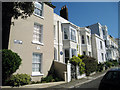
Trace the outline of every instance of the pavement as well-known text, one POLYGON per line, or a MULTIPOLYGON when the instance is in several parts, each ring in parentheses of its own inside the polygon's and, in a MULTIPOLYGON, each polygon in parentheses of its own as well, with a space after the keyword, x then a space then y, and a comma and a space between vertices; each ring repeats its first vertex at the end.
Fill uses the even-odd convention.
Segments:
MULTIPOLYGON (((96 73, 97 74, 92 75, 88 77, 85 77, 81 79, 76 80, 72 80, 72 81, 67 83, 64 81, 56 82, 44 83, 36 84, 26 85, 18 87, 12 87, 15 88, 76 88, 81 85, 85 83, 87 83, 91 81, 101 77, 105 75, 104 74, 108 71, 106 69, 105 71, 96 73)), ((9 86, 3 86, 0 88, 12 88, 9 86)))

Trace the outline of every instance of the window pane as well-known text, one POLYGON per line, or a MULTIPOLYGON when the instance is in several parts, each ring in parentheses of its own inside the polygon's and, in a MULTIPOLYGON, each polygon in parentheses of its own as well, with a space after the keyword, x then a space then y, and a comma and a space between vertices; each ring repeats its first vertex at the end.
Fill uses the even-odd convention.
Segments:
POLYGON ((35 5, 34 13, 40 16, 42 16, 43 6, 43 4, 41 3, 35 2, 34 6, 35 5))
POLYGON ((42 60, 41 55, 43 54, 39 54, 33 53, 32 68, 32 72, 41 72, 41 58, 42 60))
POLYGON ((68 39, 68 33, 69 35, 68 29, 69 28, 64 28, 64 39, 68 39))
POLYGON ((34 41, 42 42, 42 38, 41 40, 42 36, 42 28, 43 26, 39 24, 35 23, 34 22, 34 26, 33 37, 33 41, 34 41))
POLYGON ((75 30, 71 29, 71 40, 76 41, 76 39, 75 30))

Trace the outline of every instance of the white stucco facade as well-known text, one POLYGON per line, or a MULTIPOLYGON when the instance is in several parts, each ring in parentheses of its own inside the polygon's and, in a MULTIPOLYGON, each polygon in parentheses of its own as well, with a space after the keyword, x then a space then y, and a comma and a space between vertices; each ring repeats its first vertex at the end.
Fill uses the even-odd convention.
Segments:
POLYGON ((106 60, 106 56, 105 58, 106 53, 105 44, 104 43, 104 39, 103 39, 99 36, 96 34, 92 34, 92 48, 93 56, 97 59, 98 63, 104 63, 106 60), (102 44, 102 45, 101 46, 101 44, 102 44))

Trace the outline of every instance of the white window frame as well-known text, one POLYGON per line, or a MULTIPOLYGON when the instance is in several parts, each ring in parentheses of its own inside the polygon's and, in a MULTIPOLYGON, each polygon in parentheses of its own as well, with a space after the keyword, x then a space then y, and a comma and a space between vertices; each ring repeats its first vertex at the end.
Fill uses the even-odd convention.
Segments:
POLYGON ((71 28, 71 36, 70 34, 71 38, 70 37, 71 40, 76 42, 76 31, 75 30, 71 28), (73 34, 74 31, 74 36, 73 34))
POLYGON ((69 28, 64 28, 64 40, 67 40, 69 39, 69 28), (68 31, 66 33, 68 38, 66 39, 65 38, 65 33, 66 29, 68 31))
POLYGON ((77 50, 75 49, 71 49, 71 53, 72 57, 77 55, 77 50))
POLYGON ((101 53, 102 61, 104 61, 104 53, 101 53))
POLYGON ((100 41, 100 49, 103 49, 102 41, 100 41))
POLYGON ((85 44, 85 37, 84 35, 81 35, 81 43, 83 44, 85 44), (84 42, 84 43, 83 43, 83 42, 84 42))
POLYGON ((87 34, 87 37, 88 45, 90 45, 90 38, 87 34))
POLYGON ((33 53, 32 56, 33 57, 32 60, 32 76, 35 76, 44 75, 42 72, 42 60, 43 54, 41 53, 33 53), (39 66, 40 71, 36 72, 38 71, 34 72, 33 71, 33 64, 41 64, 39 65, 40 67, 39 66), (41 59, 40 62, 33 62, 33 59, 37 57, 34 57, 34 55, 40 55, 41 58, 39 59, 41 59))
POLYGON ((33 35, 33 39, 32 43, 41 45, 45 45, 43 43, 43 25, 40 24, 35 22, 34 25, 33 35), (37 27, 41 27, 39 28, 35 28, 35 24, 37 27), (39 40, 36 39, 38 39, 39 37, 39 40), (41 36, 42 37, 40 37, 40 36, 41 36))
POLYGON ((34 4, 34 8, 35 6, 34 11, 34 15, 38 16, 39 17, 44 18, 43 15, 43 10, 44 4, 41 2, 36 2, 35 0, 34 4), (35 9, 37 9, 41 14, 42 15, 35 13, 35 9), (41 4, 41 8, 39 7, 41 4), (36 7, 36 5, 37 5, 37 6, 36 7))

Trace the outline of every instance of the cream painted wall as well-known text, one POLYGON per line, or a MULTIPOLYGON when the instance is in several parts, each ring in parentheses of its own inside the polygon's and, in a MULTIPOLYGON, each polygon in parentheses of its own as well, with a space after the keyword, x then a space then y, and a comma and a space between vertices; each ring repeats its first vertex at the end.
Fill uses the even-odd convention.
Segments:
POLYGON ((54 57, 54 42, 53 25, 53 8, 49 7, 48 5, 44 4, 43 18, 38 17, 34 15, 32 15, 26 19, 24 20, 20 18, 17 20, 13 20, 15 19, 11 20, 14 21, 14 27, 12 24, 11 29, 9 41, 9 49, 10 49, 15 52, 19 54, 22 59, 22 64, 19 69, 18 69, 16 73, 26 73, 30 75, 32 75, 32 56, 33 52, 38 53, 43 53, 42 64, 42 73, 45 75, 32 77, 32 80, 40 80, 43 76, 45 77, 48 73, 48 72, 51 67, 54 57), (44 45, 33 44, 32 42, 33 38, 34 22, 36 22, 42 25, 43 25, 43 43, 44 45), (16 44, 15 45, 14 40, 20 40, 24 43, 20 44, 16 44), (39 48, 41 49, 37 49, 37 47, 39 48))

